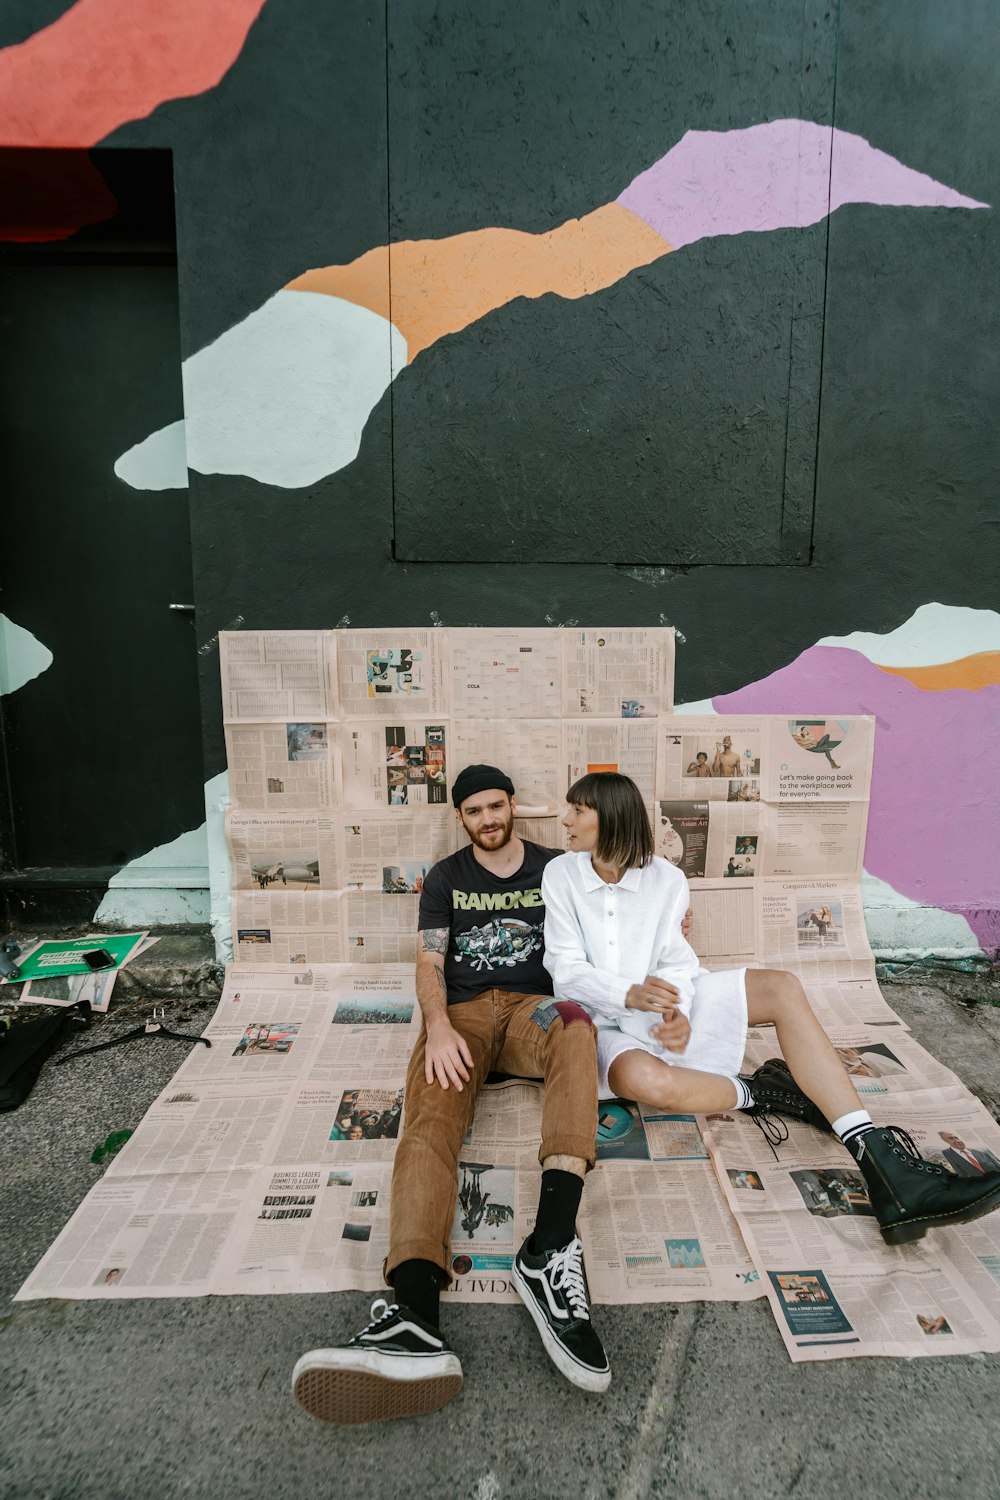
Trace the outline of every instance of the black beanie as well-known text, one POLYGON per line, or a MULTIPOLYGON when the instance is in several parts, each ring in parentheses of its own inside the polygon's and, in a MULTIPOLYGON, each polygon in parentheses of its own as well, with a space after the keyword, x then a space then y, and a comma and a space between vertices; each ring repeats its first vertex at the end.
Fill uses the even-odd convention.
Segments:
POLYGON ((497 767, 485 764, 474 764, 463 769, 455 779, 452 788, 452 798, 454 806, 458 808, 465 799, 487 789, 501 789, 513 797, 515 790, 513 784, 509 777, 497 767))

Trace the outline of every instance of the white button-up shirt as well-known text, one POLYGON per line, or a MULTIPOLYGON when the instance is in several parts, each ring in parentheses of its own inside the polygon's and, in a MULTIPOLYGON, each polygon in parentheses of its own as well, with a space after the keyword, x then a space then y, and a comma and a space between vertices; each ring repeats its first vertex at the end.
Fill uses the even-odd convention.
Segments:
POLYGON ((603 1024, 617 1024, 621 1030, 646 1040, 649 1029, 663 1018, 657 1013, 625 1009, 629 987, 651 975, 667 981, 678 988, 677 1010, 690 1018, 695 976, 705 972, 680 929, 689 901, 688 881, 681 871, 661 857, 655 857, 647 867, 627 870, 617 884, 606 884, 593 868, 590 854, 570 852, 546 864, 541 891, 545 905, 544 964, 552 979, 556 996, 578 1001, 603 1024))

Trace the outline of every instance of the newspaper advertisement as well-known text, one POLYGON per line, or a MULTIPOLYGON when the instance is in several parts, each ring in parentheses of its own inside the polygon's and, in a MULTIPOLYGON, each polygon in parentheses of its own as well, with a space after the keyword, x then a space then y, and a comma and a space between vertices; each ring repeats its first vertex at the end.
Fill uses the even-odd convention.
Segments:
POLYGON ((562 714, 567 717, 592 716, 600 718, 652 718, 672 712, 675 636, 672 626, 646 629, 568 629, 563 632, 562 653, 562 714))
POLYGON ((224 631, 219 636, 223 691, 223 711, 226 722, 324 722, 329 715, 328 678, 328 654, 335 649, 332 632, 312 631, 224 631))
POLYGON ((451 659, 451 698, 453 715, 469 720, 485 714, 497 720, 510 717, 547 719, 559 714, 562 686, 562 662, 561 631, 547 629, 468 628, 448 630, 451 659))
POLYGON ((445 721, 421 721, 403 723, 356 722, 340 725, 338 734, 342 768, 344 806, 350 807, 396 807, 400 808, 449 807, 449 728, 445 721))
POLYGON ((398 630, 339 631, 331 633, 336 639, 337 716, 344 719, 376 717, 399 719, 426 715, 435 718, 447 713, 447 643, 445 631, 402 629, 398 630))
POLYGON ((325 721, 297 721, 256 724, 226 724, 225 733, 232 806, 239 808, 280 813, 332 807, 339 804, 338 750, 334 725, 325 721))
POLYGON ((647 803, 652 800, 656 769, 657 720, 629 720, 567 720, 563 721, 564 773, 567 788, 587 773, 616 771, 628 776, 636 783, 647 803))
POLYGON ((688 879, 747 879, 760 873, 760 804, 713 801, 678 801, 662 799, 652 804, 651 815, 656 853, 681 869, 688 879))

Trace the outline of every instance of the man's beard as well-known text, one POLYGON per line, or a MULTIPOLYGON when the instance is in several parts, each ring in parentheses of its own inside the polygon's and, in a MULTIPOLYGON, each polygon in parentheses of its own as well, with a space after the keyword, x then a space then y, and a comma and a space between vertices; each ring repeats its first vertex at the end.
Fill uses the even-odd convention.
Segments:
POLYGON ((473 831, 466 825, 466 830, 473 844, 486 852, 496 852, 510 842, 513 835, 514 815, 512 810, 509 810, 505 820, 497 818, 496 831, 485 838, 482 830, 473 831))

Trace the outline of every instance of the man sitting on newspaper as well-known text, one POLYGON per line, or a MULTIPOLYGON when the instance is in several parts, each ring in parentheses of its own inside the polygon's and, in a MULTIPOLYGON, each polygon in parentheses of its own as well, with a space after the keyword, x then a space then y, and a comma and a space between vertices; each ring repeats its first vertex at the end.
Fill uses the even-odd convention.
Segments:
POLYGON ((608 1361, 590 1319, 581 1243, 575 1229, 585 1173, 594 1165, 597 1118, 596 1034, 588 1012, 573 1002, 552 1000, 551 981, 542 963, 544 910, 540 882, 545 865, 560 853, 519 838, 514 832, 514 787, 507 774, 492 765, 472 765, 453 782, 452 799, 472 844, 434 866, 425 879, 420 898, 416 990, 425 1023, 409 1064, 405 1095, 406 1120, 393 1171, 389 1252, 383 1268, 396 1300, 374 1302, 371 1323, 343 1347, 313 1350, 299 1359, 292 1376, 296 1398, 312 1415, 336 1423, 355 1423, 436 1411, 459 1392, 462 1366, 439 1332, 439 1291, 449 1280, 459 1157, 480 1088, 491 1070, 545 1079, 541 1149, 541 1191, 535 1226, 514 1259, 512 1279, 554 1363, 572 1384, 591 1392, 605 1391, 611 1381, 608 1361))

